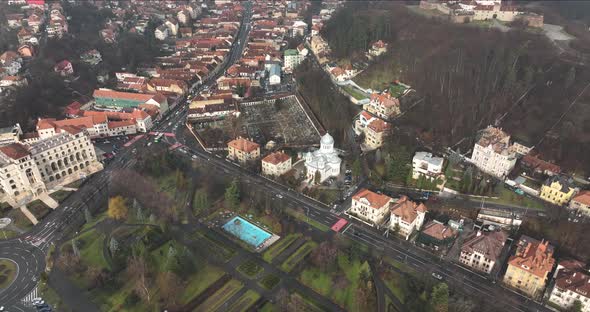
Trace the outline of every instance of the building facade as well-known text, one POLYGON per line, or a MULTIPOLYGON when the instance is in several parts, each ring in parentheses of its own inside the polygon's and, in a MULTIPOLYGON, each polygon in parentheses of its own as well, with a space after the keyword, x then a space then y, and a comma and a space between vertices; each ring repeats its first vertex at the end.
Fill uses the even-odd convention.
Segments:
POLYGON ((554 176, 549 178, 545 181, 541 187, 540 198, 553 204, 558 205, 563 205, 569 202, 569 200, 574 196, 575 190, 571 185, 567 178, 563 176, 554 176))
POLYGON ((564 260, 559 263, 554 278, 554 286, 550 293, 549 300, 552 303, 558 306, 565 311, 570 311, 576 301, 580 301, 582 312, 590 312, 590 276, 589 271, 585 270, 586 264, 573 260, 564 260))
POLYGON ((253 161, 260 157, 260 145, 244 138, 238 138, 228 142, 228 158, 235 161, 239 162, 241 164, 245 164, 251 161, 253 161))
POLYGON ((475 270, 488 274, 490 274, 494 267, 502 252, 505 242, 508 237, 507 233, 503 231, 493 231, 489 232, 483 231, 478 231, 467 238, 465 240, 461 248, 460 258, 459 259, 460 263, 475 270))
POLYGON ((273 152, 262 159, 261 165, 262 167, 262 171, 263 175, 269 176, 273 176, 277 177, 282 175, 290 170, 292 166, 292 162, 291 157, 287 154, 283 152, 273 152))
POLYGON ((391 125, 380 119, 376 118, 369 122, 364 132, 365 136, 364 144, 370 150, 379 148, 383 145, 385 140, 391 131, 391 125))
POLYGON ((416 152, 413 158, 412 164, 413 170, 413 179, 418 179, 422 175, 430 179, 435 179, 442 175, 443 168, 444 162, 444 158, 440 157, 434 157, 431 153, 425 152, 416 152))
POLYGON ((553 258, 554 248, 550 245, 548 241, 541 241, 522 235, 518 243, 516 253, 508 259, 508 267, 503 279, 505 284, 533 298, 539 298, 545 289, 549 274, 553 269, 556 260, 553 258))
POLYGON ((391 207, 390 229, 408 240, 414 231, 420 230, 424 222, 425 215, 427 211, 427 207, 423 204, 418 204, 409 200, 407 196, 403 196, 391 207))
POLYGON ((580 192, 575 196, 571 199, 569 206, 570 209, 578 211, 578 212, 587 215, 585 216, 590 216, 590 191, 586 190, 580 192))
POLYGON ((382 119, 387 120, 399 114, 400 114, 400 104, 398 99, 388 94, 379 94, 375 93, 370 96, 370 101, 366 104, 363 105, 363 109, 372 114, 382 119))
POLYGON ((362 189, 352 197, 352 203, 348 213, 370 224, 379 226, 385 222, 390 213, 391 204, 393 200, 391 197, 373 192, 367 189, 362 189))
POLYGON ((475 144, 471 159, 471 162, 482 171, 497 177, 500 178, 505 178, 514 167, 516 163, 516 153, 510 143, 510 136, 505 132, 498 128, 490 126, 480 132, 478 140, 475 144))

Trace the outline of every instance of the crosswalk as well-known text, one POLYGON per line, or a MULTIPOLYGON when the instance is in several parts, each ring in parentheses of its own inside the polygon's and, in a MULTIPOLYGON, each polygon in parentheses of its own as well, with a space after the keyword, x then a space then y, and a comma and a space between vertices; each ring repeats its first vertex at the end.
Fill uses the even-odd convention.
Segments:
POLYGON ((38 294, 38 286, 34 286, 36 287, 28 294, 22 299, 21 298, 22 303, 26 306, 31 307, 33 306, 33 302, 32 304, 33 299, 39 297, 38 294))

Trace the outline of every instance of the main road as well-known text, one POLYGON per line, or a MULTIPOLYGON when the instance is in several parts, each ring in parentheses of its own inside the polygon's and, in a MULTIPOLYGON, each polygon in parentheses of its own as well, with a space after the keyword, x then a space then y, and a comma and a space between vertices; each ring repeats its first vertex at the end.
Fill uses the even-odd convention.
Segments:
MULTIPOLYGON (((17 270, 15 279, 8 287, 0 291, 0 306, 4 306, 9 311, 25 311, 30 308, 25 307, 20 301, 34 289, 41 274, 46 269, 45 258, 50 247, 63 238, 72 228, 74 218, 81 218, 83 209, 92 201, 95 195, 107 187, 111 172, 123 168, 131 167, 136 161, 135 155, 148 152, 149 148, 139 141, 129 148, 122 148, 115 160, 105 166, 104 170, 93 175, 74 193, 67 198, 63 203, 27 233, 7 240, 0 240, 0 258, 9 259, 17 264, 17 270)), ((242 22, 230 51, 224 63, 198 86, 193 87, 190 91, 200 91, 205 87, 211 85, 234 63, 239 59, 245 46, 250 28, 251 14, 251 2, 246 2, 242 22)), ((168 113, 166 118, 160 121, 153 130, 158 131, 168 131, 172 129, 173 125, 182 124, 186 114, 185 105, 179 104, 168 113)))

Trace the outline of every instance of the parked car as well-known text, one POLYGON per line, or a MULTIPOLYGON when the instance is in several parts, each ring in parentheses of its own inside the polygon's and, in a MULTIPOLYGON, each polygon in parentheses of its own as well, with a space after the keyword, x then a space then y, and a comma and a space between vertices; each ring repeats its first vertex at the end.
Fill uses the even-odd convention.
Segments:
POLYGON ((432 277, 438 280, 442 280, 441 281, 443 280, 443 276, 435 272, 433 272, 432 275, 432 277))

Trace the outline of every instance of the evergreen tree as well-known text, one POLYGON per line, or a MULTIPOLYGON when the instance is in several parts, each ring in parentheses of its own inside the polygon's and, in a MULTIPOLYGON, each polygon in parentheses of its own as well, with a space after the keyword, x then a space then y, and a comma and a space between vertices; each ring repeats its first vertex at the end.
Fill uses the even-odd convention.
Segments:
POLYGON ((88 223, 92 222, 92 216, 87 206, 86 208, 85 206, 84 211, 85 222, 88 223))
POLYGON ((230 209, 235 210, 239 207, 240 202, 240 198, 239 192, 238 183, 236 179, 234 179, 226 189, 224 197, 225 201, 225 203, 230 209))
POLYGON ((80 257, 80 253, 78 243, 77 237, 72 240, 72 247, 73 253, 76 257, 80 257))
POLYGON ((443 283, 440 283, 434 287, 431 294, 431 298, 430 302, 432 307, 435 312, 448 312, 449 290, 447 284, 443 283))
POLYGON ((111 237, 109 244, 109 249, 111 253, 112 256, 114 256, 118 250, 119 248, 119 244, 117 240, 113 237, 111 237))

